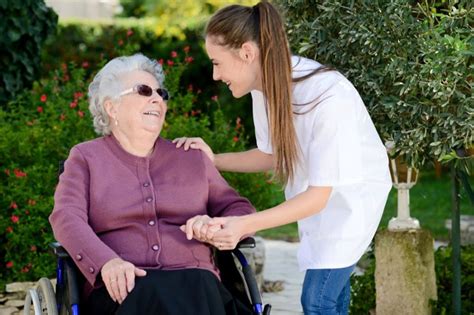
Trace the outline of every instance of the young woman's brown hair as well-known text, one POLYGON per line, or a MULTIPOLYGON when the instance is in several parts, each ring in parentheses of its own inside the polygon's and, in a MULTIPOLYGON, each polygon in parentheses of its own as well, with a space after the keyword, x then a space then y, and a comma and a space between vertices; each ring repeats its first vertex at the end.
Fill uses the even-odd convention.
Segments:
POLYGON ((205 35, 217 44, 235 49, 241 48, 242 44, 249 41, 256 42, 260 50, 260 61, 262 72, 262 88, 268 107, 269 124, 273 153, 276 157, 275 176, 283 183, 291 182, 295 175, 295 170, 299 155, 299 147, 293 122, 292 101, 292 83, 291 54, 282 19, 278 11, 267 1, 263 1, 252 7, 233 5, 223 8, 214 15, 207 24, 205 35))

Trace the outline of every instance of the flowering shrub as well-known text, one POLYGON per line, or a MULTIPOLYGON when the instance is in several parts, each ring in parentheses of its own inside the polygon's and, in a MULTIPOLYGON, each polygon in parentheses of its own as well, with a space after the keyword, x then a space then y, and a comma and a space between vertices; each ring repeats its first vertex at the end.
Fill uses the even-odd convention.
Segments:
POLYGON ((53 275, 54 265, 53 258, 47 250, 49 244, 53 239, 47 218, 53 206, 53 195, 57 178, 58 161, 65 159, 71 146, 78 142, 94 137, 86 102, 84 70, 65 66, 55 72, 50 79, 40 84, 36 82, 33 91, 25 92, 9 104, 8 111, 0 111, 0 131, 2 135, 0 142, 0 208, 2 212, 0 219, 0 237, 2 245, 0 252, 1 261, 0 274, 1 281, 34 279, 42 275, 53 275))
POLYGON ((129 53, 140 50, 145 56, 159 56, 167 65, 177 57, 180 59, 185 57, 185 49, 193 52, 191 56, 187 56, 188 60, 186 71, 182 74, 181 81, 182 88, 192 86, 195 98, 194 109, 198 110, 207 115, 214 107, 206 105, 213 95, 218 95, 221 104, 233 104, 229 106, 223 106, 222 110, 227 120, 232 120, 240 116, 250 138, 253 142, 253 131, 252 114, 250 108, 250 95, 237 100, 233 97, 225 84, 219 84, 213 81, 212 74, 212 65, 203 48, 202 30, 198 28, 185 30, 186 40, 181 40, 163 35, 158 37, 153 30, 153 23, 148 23, 148 19, 118 19, 112 23, 98 22, 60 22, 56 36, 46 42, 42 55, 44 72, 45 76, 51 71, 60 67, 62 63, 74 62, 86 70, 86 75, 94 73, 104 60, 109 60, 127 51, 129 53), (170 55, 174 50, 176 57, 170 55))
MULTIPOLYGON (((2 245, 0 249, 0 289, 6 281, 35 280, 42 276, 54 276, 54 259, 48 250, 48 245, 53 239, 48 217, 53 207, 53 196, 57 179, 58 162, 67 158, 69 150, 73 145, 96 137, 93 131, 92 122, 88 109, 86 91, 91 78, 88 71, 90 67, 99 68, 94 64, 85 65, 81 63, 77 66, 71 63, 62 65, 43 80, 35 83, 32 91, 26 91, 9 103, 5 110, 0 110, 0 205, 0 238, 2 245)), ((166 85, 172 96, 168 104, 169 108, 162 136, 170 139, 185 135, 202 136, 217 152, 237 150, 242 150, 246 147, 247 141, 241 119, 236 118, 235 122, 228 122, 224 117, 217 98, 209 98, 206 105, 213 114, 205 115, 196 105, 198 91, 191 86, 181 86, 180 79, 184 72, 193 61, 187 46, 180 50, 172 51, 170 55, 160 60, 167 74, 166 85)), ((273 196, 277 186, 267 184, 268 176, 262 175, 247 175, 225 174, 230 183, 242 194, 250 199, 259 210, 273 205, 273 196)), ((132 54, 136 46, 126 44, 119 47, 119 54, 132 54)), ((103 64, 106 60, 102 60, 98 63, 103 64)))

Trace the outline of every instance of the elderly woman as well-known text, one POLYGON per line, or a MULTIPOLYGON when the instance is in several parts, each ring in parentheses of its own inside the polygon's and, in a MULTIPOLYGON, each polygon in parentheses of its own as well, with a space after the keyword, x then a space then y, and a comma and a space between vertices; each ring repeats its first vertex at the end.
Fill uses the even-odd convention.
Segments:
POLYGON ((67 250, 86 279, 84 293, 87 297, 84 314, 230 314, 235 308, 232 298, 219 280, 219 272, 214 264, 210 245, 196 240, 188 240, 179 228, 190 218, 200 214, 204 224, 209 217, 243 215, 254 212, 253 207, 227 184, 207 157, 200 150, 185 151, 159 136, 164 123, 169 95, 163 84, 164 77, 160 64, 140 54, 127 57, 118 57, 107 63, 89 86, 90 109, 95 129, 102 137, 76 145, 71 150, 55 194, 55 204, 50 220, 56 238, 67 250))

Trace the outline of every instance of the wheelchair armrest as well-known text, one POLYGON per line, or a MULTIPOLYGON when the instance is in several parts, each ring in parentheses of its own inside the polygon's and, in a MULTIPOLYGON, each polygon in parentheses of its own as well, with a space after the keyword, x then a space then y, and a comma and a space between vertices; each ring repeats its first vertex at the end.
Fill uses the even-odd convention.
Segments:
POLYGON ((236 249, 245 248, 254 248, 256 247, 256 243, 254 238, 252 237, 248 237, 243 239, 237 244, 236 249))
POLYGON ((64 248, 59 242, 54 242, 49 244, 49 246, 52 248, 55 255, 61 258, 65 258, 70 257, 70 256, 64 248))

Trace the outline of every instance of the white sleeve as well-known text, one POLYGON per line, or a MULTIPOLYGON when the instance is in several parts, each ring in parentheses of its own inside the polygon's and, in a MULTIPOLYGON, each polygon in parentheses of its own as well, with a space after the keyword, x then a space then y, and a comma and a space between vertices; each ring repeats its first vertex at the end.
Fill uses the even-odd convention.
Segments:
POLYGON ((339 96, 333 95, 318 105, 314 114, 314 124, 312 130, 312 136, 309 144, 307 161, 309 182, 309 186, 335 186, 346 185, 356 183, 361 181, 363 177, 362 161, 361 134, 358 125, 357 103, 349 97, 339 96))
POLYGON ((255 134, 257 146, 259 150, 263 152, 268 154, 272 154, 272 149, 271 140, 269 134, 268 120, 267 111, 263 94, 264 93, 254 90, 251 93, 252 97, 253 113, 253 118, 255 130, 255 134))

